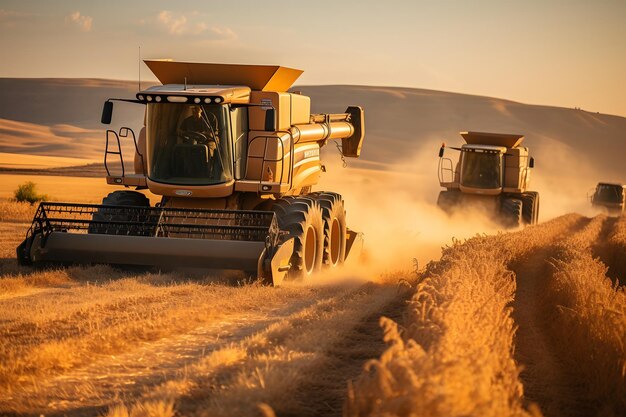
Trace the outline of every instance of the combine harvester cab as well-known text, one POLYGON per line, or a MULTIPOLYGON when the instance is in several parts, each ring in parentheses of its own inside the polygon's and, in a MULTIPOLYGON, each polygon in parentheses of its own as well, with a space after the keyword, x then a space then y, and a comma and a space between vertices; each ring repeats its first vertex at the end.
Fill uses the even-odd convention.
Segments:
POLYGON ((455 147, 450 148, 461 152, 456 166, 449 158, 444 157, 446 147, 444 143, 439 151, 439 164, 438 171, 440 185, 447 189, 440 192, 437 203, 446 212, 458 211, 470 205, 482 208, 489 215, 495 215, 505 227, 537 224, 539 215, 539 193, 528 190, 530 179, 530 169, 534 167, 534 159, 529 156, 528 148, 520 146, 524 138, 522 135, 475 132, 460 132, 466 143, 459 148, 455 147))
POLYGON ((285 279, 304 279, 323 268, 334 268, 358 256, 362 247, 362 235, 347 228, 343 198, 335 192, 312 191, 324 169, 320 161, 320 148, 330 140, 340 140, 343 156, 359 157, 364 135, 364 114, 360 107, 350 107, 342 114, 310 114, 310 98, 287 90, 303 71, 276 66, 205 64, 164 61, 144 61, 163 84, 137 92, 135 99, 108 99, 104 106, 101 123, 110 124, 115 100, 145 105, 145 124, 137 137, 131 129, 107 130, 104 162, 109 184, 128 188, 111 192, 100 205, 41 202, 25 240, 16 250, 20 264, 47 263, 96 263, 242 270, 275 286, 285 279), (130 139, 134 148, 134 173, 128 173, 124 163, 122 142, 130 139), (153 207, 143 193, 127 189, 147 189, 163 198, 153 207), (117 166, 113 166, 110 158, 116 158, 117 166))

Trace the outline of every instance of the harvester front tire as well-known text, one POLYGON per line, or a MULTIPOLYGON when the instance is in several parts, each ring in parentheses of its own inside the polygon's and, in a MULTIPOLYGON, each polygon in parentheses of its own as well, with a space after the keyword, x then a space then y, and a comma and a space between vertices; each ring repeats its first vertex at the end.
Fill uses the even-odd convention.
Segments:
POLYGON ((324 225, 324 244, 322 264, 326 267, 336 267, 344 263, 346 252, 346 238, 347 234, 346 215, 343 199, 340 194, 329 192, 321 192, 314 195, 319 203, 322 210, 322 214, 324 225))
POLYGON ((294 250, 290 260, 291 267, 286 278, 292 280, 308 280, 312 274, 319 271, 322 265, 324 242, 324 230, 322 216, 322 211, 318 202, 313 199, 304 197, 284 198, 276 201, 272 209, 276 214, 280 230, 288 232, 288 238, 294 238, 294 250))
POLYGON ((522 196, 523 208, 523 218, 524 224, 529 225, 533 225, 538 222, 539 212, 539 194, 536 192, 527 192, 522 196))
POLYGON ((456 206, 457 206, 460 194, 458 191, 451 191, 447 190, 440 192, 437 201, 437 206, 444 211, 450 215, 456 206))
POLYGON ((522 200, 515 198, 505 198, 502 203, 501 212, 504 223, 506 227, 513 228, 519 227, 522 223, 522 213, 523 205, 522 200))
MULTIPOLYGON (((128 206, 144 208, 150 207, 150 200, 144 195, 135 191, 119 190, 108 194, 102 201, 102 205, 109 206, 128 206)), ((118 225, 96 224, 89 224, 88 231, 89 234, 127 235, 132 234, 131 230, 128 230, 118 225)), ((105 207, 94 212, 92 216, 92 220, 97 221, 104 221, 108 220, 121 221, 128 221, 133 220, 127 215, 120 214, 110 215, 105 207)))

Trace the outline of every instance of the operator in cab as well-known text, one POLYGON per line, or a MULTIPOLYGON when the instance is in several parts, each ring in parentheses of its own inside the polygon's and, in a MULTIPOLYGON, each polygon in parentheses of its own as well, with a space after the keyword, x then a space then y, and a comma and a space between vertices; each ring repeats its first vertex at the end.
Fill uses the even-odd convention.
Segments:
POLYGON ((191 106, 192 115, 184 119, 179 128, 179 137, 182 137, 183 143, 194 144, 205 144, 209 147, 210 155, 212 158, 216 147, 215 137, 213 137, 213 133, 208 125, 206 120, 203 116, 203 110, 201 106, 191 106))

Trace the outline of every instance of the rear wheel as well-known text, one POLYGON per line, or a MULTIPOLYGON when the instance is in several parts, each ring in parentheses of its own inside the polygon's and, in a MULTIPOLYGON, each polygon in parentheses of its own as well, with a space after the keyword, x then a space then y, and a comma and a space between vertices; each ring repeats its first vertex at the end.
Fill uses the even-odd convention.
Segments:
POLYGON ((515 198, 506 198, 502 201, 501 212, 502 218, 505 226, 512 228, 519 227, 522 223, 522 211, 523 205, 522 200, 515 198))
POLYGON ((305 197, 285 198, 276 201, 272 209, 276 213, 279 227, 283 231, 288 232, 289 237, 294 239, 294 250, 290 260, 291 267, 288 274, 288 278, 302 280, 307 279, 314 273, 320 270, 322 264, 324 243, 324 230, 322 216, 322 211, 319 204, 316 200, 305 197))
POLYGON ((538 223, 539 207, 539 194, 536 192, 529 192, 522 195, 522 199, 523 205, 522 213, 524 224, 531 225, 538 223))
MULTIPOLYGON (((151 229, 149 225, 157 220, 146 214, 126 212, 120 212, 120 210, 113 210, 105 208, 98 209, 93 213, 92 218, 93 223, 88 226, 88 234, 130 235, 148 235, 151 229), (141 224, 135 227, 127 225, 111 224, 106 222, 141 222, 141 224)), ((113 192, 103 198, 102 205, 107 206, 125 206, 141 208, 150 208, 149 198, 139 192, 122 190, 113 192)))
POLYGON ((340 265, 345 261, 347 227, 346 224, 346 215, 342 198, 340 194, 328 192, 321 192, 314 195, 315 199, 319 202, 322 212, 324 232, 323 265, 327 267, 335 267, 340 265))

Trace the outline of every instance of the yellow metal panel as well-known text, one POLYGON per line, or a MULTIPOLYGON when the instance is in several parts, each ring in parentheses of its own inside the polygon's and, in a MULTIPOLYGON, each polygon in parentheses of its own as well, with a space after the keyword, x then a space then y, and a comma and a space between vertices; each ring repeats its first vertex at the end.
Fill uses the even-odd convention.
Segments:
POLYGON ((310 121, 310 98, 306 96, 297 94, 291 94, 291 125, 308 124, 310 121))
POLYGON ((263 131, 265 126, 266 109, 274 107, 276 114, 277 130, 288 130, 291 126, 291 103, 290 98, 291 94, 287 93, 271 92, 252 92, 250 96, 250 104, 258 104, 262 105, 249 108, 249 122, 250 130, 256 130, 263 131))
POLYGON ((258 131, 251 131, 248 136, 249 140, 246 176, 246 180, 257 180, 270 181, 285 183, 289 183, 290 153, 291 146, 290 139, 290 135, 285 133, 270 133, 258 131))
POLYGON ((508 168, 513 168, 526 167, 528 164, 528 152, 527 148, 519 147, 517 148, 509 149, 505 155, 505 166, 508 168))
POLYGON ((146 177, 142 174, 127 174, 124 176, 106 176, 107 184, 114 185, 134 186, 147 187, 147 181, 146 177))
POLYGON ((318 161, 318 163, 313 163, 302 165, 294 170, 293 175, 293 188, 296 188, 314 185, 318 183, 321 172, 320 166, 318 161))
POLYGON ((273 65, 248 65, 180 62, 165 60, 144 60, 146 64, 162 84, 184 84, 186 79, 186 84, 227 85, 240 85, 247 86, 254 90, 283 92, 290 88, 297 79, 304 72, 301 70, 273 65))
POLYGON ((211 198, 226 197, 232 194, 235 181, 231 180, 225 183, 210 185, 201 185, 197 186, 169 184, 161 183, 147 179, 147 185, 149 189, 153 194, 173 197, 177 197, 176 191, 183 190, 192 192, 191 197, 198 198, 211 198))
POLYGON ((247 180, 262 180, 262 172, 264 160, 260 158, 249 158, 247 162, 246 177, 247 180))
POLYGON ((514 189, 520 188, 522 170, 518 167, 506 167, 504 175, 504 187, 507 188, 516 188, 514 189))
POLYGON ((255 135, 255 136, 250 135, 248 152, 248 156, 250 157, 263 158, 265 155, 266 144, 267 138, 264 136, 255 135))

